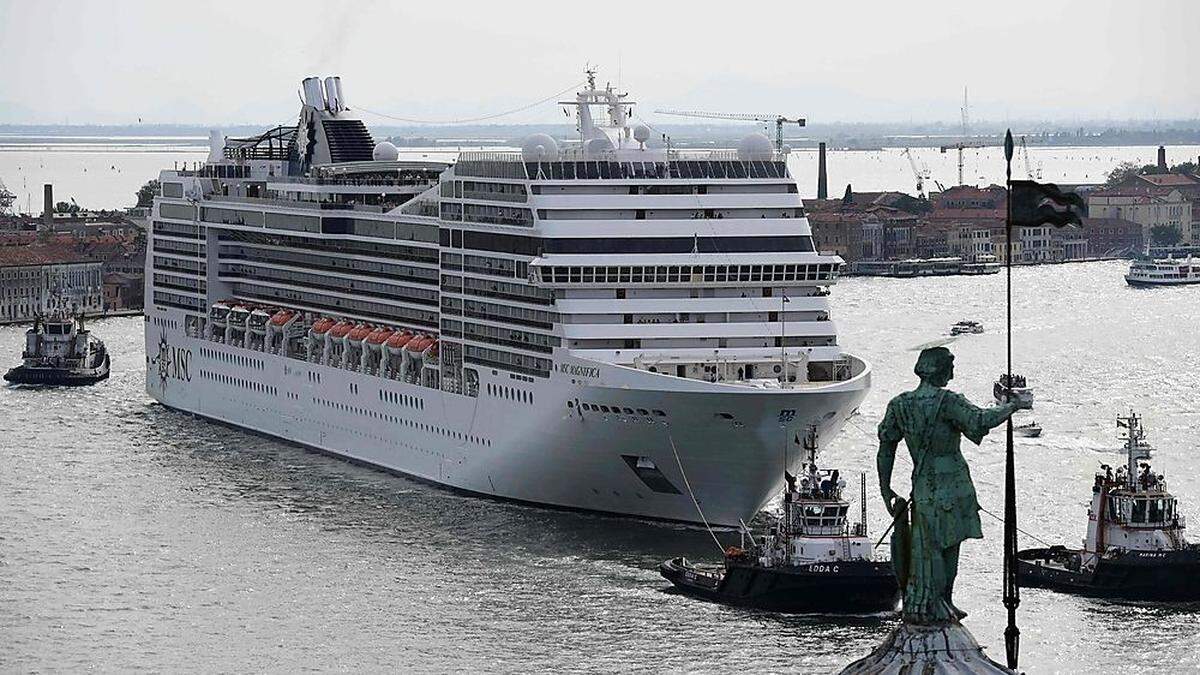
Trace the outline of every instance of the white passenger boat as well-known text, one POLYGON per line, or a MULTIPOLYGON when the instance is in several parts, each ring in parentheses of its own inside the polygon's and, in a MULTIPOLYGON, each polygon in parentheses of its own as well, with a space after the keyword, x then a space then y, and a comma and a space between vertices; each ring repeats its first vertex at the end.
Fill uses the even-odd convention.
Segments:
POLYGON ((1008 374, 1001 374, 994 384, 993 393, 995 400, 1000 403, 1008 402, 1010 395, 1014 398, 1033 406, 1033 389, 1028 386, 1025 376, 1017 374, 1013 374, 1010 379, 1008 374))
POLYGON ((1200 262, 1194 262, 1191 255, 1184 259, 1176 259, 1172 258, 1136 260, 1132 262, 1129 271, 1125 277, 1128 284, 1132 286, 1168 286, 1200 284, 1200 262))

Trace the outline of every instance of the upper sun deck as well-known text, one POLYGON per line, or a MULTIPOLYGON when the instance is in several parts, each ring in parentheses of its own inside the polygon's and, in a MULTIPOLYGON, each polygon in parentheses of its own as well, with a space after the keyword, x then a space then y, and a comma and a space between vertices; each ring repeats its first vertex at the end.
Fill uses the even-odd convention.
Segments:
POLYGON ((736 150, 690 151, 679 150, 609 151, 599 153, 587 152, 579 148, 563 148, 554 159, 529 160, 528 153, 515 151, 468 151, 461 154, 454 170, 455 175, 465 177, 500 178, 540 181, 579 180, 705 180, 790 179, 784 154, 771 151, 750 158, 736 150))

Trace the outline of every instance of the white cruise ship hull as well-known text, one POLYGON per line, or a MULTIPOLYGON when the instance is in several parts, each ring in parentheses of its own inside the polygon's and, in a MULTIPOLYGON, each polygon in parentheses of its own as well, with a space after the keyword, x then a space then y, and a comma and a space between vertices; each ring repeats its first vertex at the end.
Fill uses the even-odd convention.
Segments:
POLYGON ((480 396, 468 397, 408 383, 190 337, 183 330, 183 314, 169 309, 147 318, 147 394, 167 406, 433 483, 487 496, 548 506, 685 522, 732 526, 749 519, 781 488, 785 464, 795 473, 801 460, 794 438, 815 423, 821 436, 836 433, 865 396, 871 375, 866 364, 848 381, 783 389, 767 389, 700 382, 599 363, 529 383, 501 371, 481 370, 480 396), (631 464, 648 458, 670 485, 644 480, 631 464), (633 410, 634 414, 581 411, 580 402, 633 410))

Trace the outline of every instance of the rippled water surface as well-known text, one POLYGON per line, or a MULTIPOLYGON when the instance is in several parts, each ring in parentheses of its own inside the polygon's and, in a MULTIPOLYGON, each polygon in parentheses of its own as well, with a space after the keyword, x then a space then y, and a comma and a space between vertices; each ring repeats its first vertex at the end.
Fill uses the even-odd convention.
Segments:
MULTIPOLYGON (((69 390, 0 387, 0 669, 7 670, 418 670, 587 671, 642 670, 830 672, 873 647, 892 625, 889 619, 797 617, 727 608, 671 594, 654 567, 670 555, 716 560, 716 550, 706 533, 681 527, 543 510, 466 497, 164 409, 144 396, 140 317, 95 322, 115 359, 112 379, 95 387, 69 390)), ((1070 543, 1082 538, 1092 472, 1099 462, 1117 460, 1113 417, 1133 405, 1146 416, 1161 468, 1194 523, 1200 515, 1200 478, 1197 474, 1200 288, 1138 290, 1125 287, 1118 262, 1017 269, 1016 368, 1032 377, 1044 438, 1019 440, 1019 487, 1022 528, 1036 537, 1070 543)), ((911 346, 936 336, 958 318, 981 319, 989 332, 956 342, 958 377, 951 386, 984 403, 1003 359, 1003 278, 999 277, 914 280, 846 279, 834 291, 835 312, 848 348, 874 362, 876 386, 851 427, 829 443, 824 457, 848 473, 874 467, 872 431, 888 398, 913 384, 911 346)), ((1028 588, 1022 595, 1023 667, 1031 672, 1200 672, 1200 607, 1144 606, 1077 598, 1028 588)), ((999 573, 1000 525, 984 516, 985 540, 966 543, 958 603, 972 613, 965 623, 998 660, 1003 655, 999 573)), ((965 449, 985 508, 1001 512, 1002 434, 965 449)), ((20 351, 21 329, 0 326, 0 358, 12 362, 20 351)), ((873 529, 881 532, 882 511, 871 479, 873 529)))

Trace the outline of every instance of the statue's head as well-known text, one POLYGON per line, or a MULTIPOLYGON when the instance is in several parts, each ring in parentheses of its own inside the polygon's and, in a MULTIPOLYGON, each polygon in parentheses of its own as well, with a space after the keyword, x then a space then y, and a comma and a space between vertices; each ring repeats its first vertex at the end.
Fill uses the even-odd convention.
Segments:
POLYGON ((938 387, 944 387, 953 377, 953 368, 954 356, 946 347, 933 347, 921 351, 916 363, 914 371, 922 381, 938 387))

